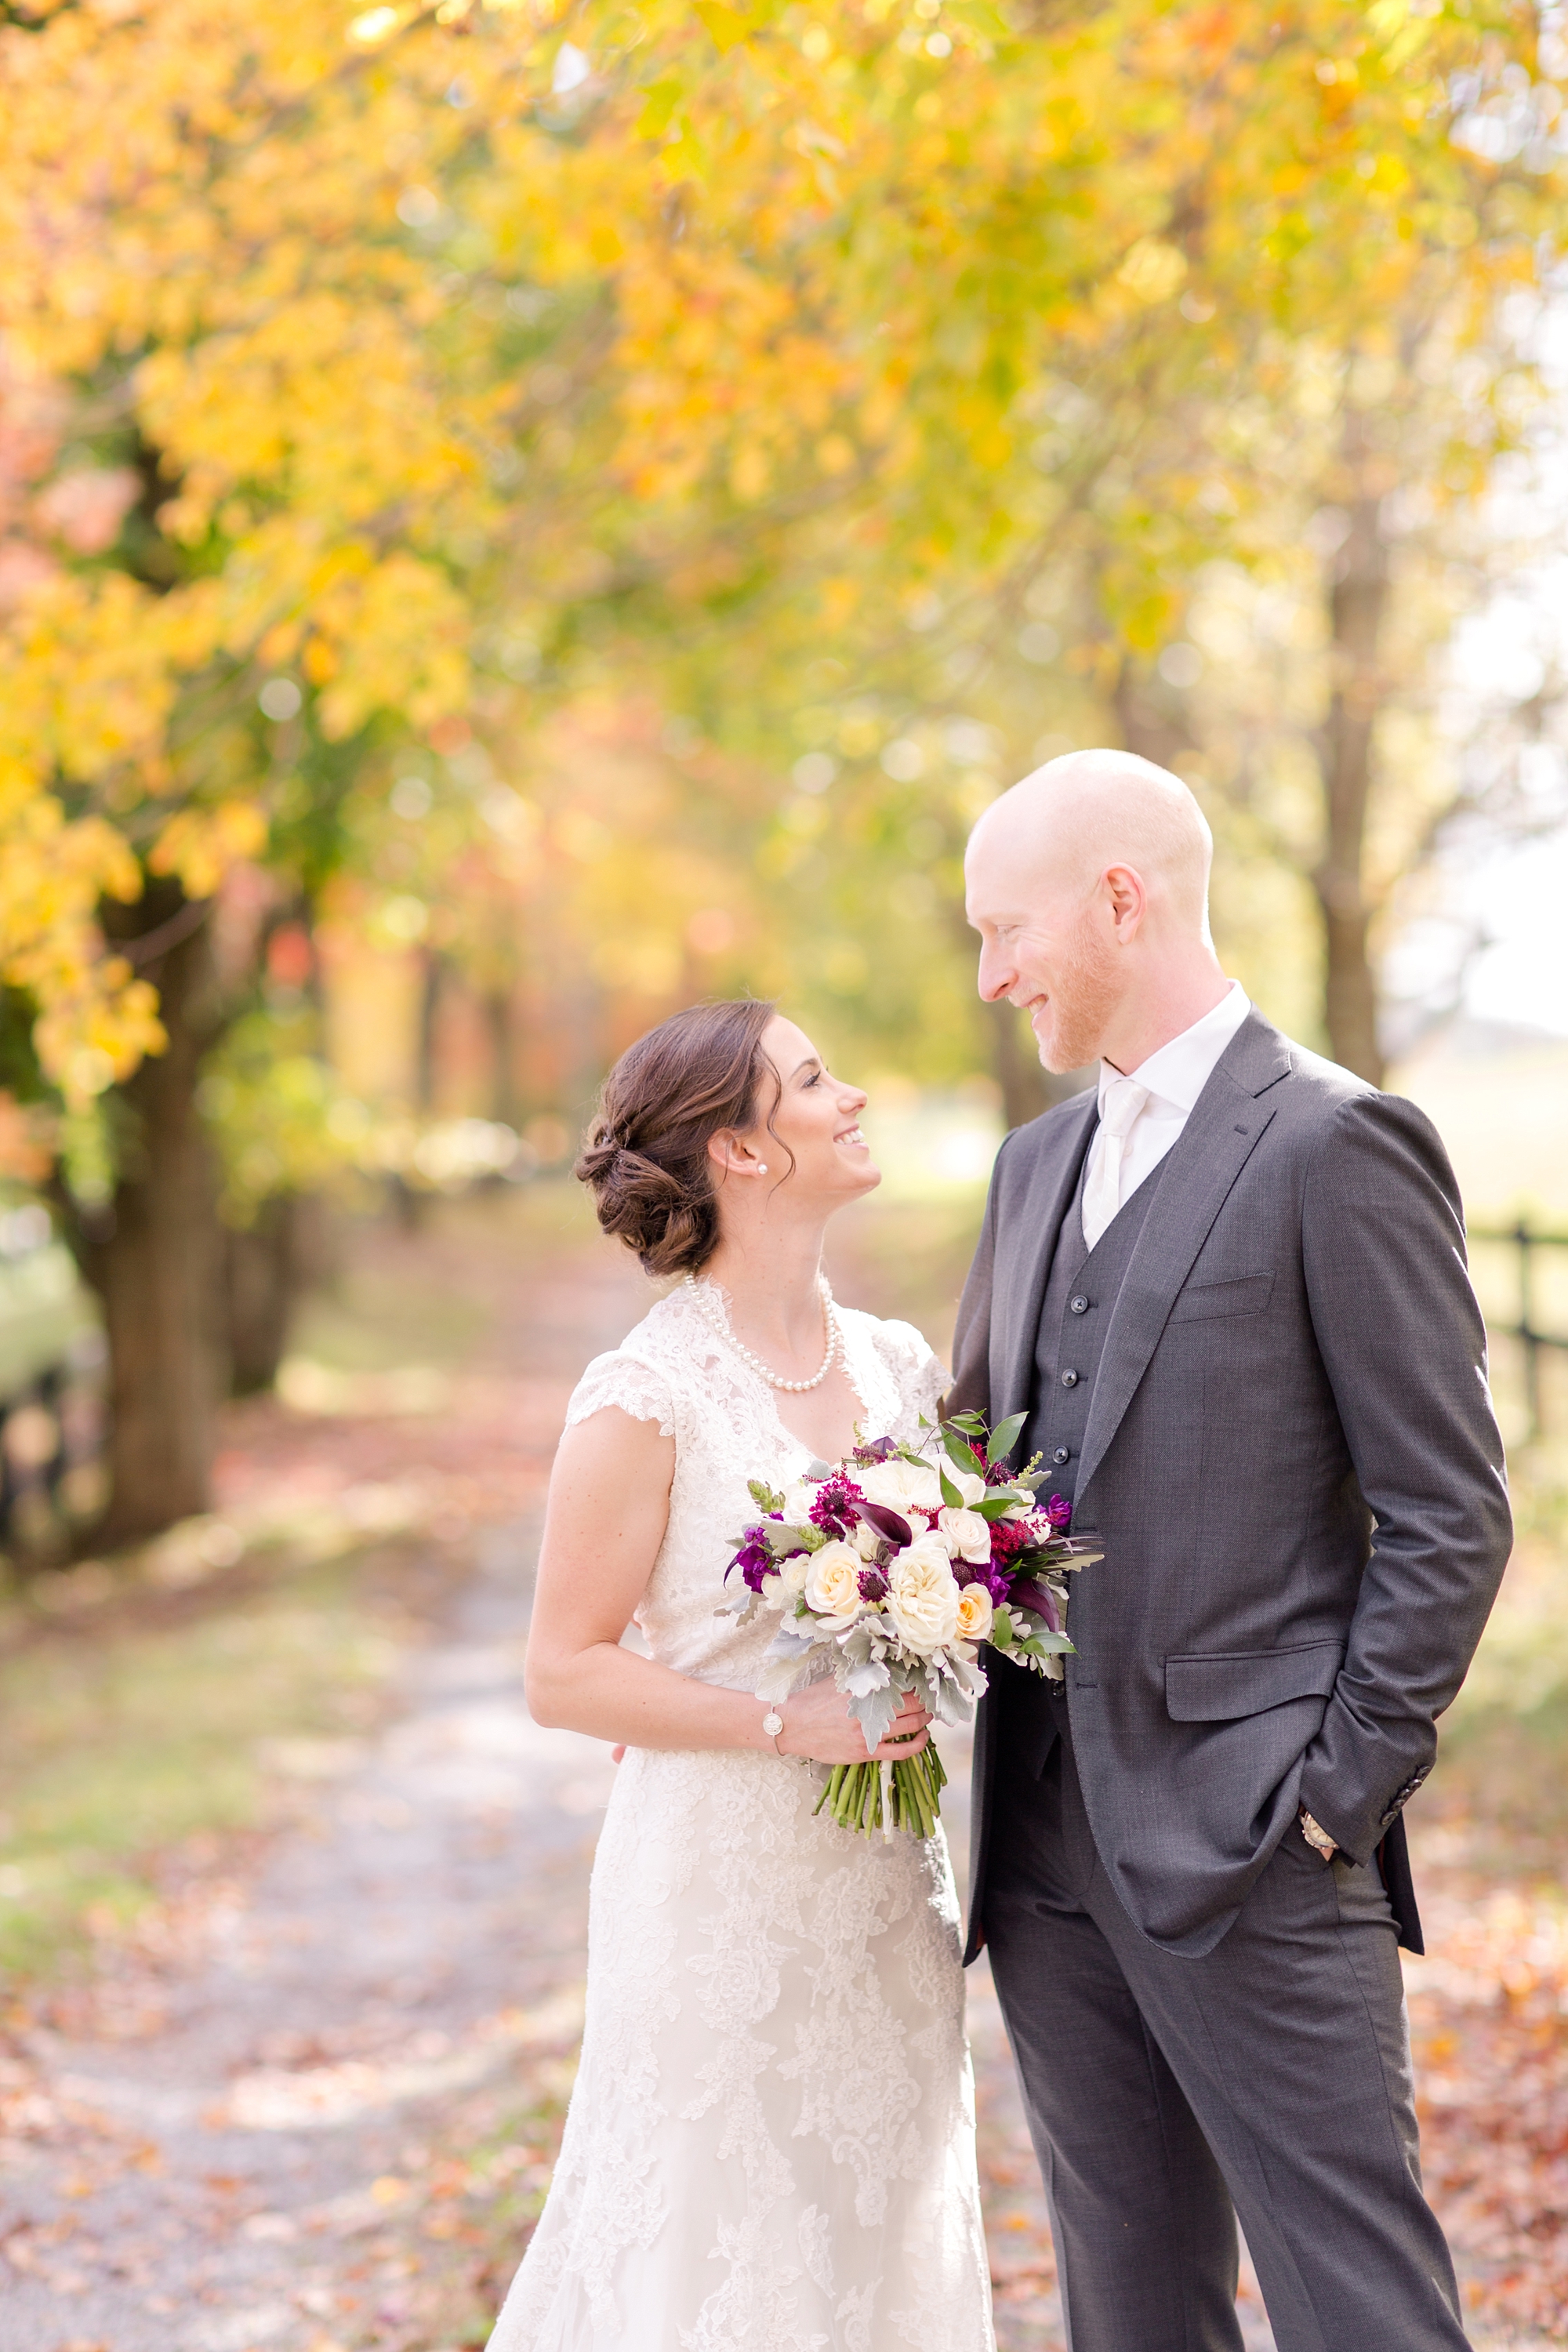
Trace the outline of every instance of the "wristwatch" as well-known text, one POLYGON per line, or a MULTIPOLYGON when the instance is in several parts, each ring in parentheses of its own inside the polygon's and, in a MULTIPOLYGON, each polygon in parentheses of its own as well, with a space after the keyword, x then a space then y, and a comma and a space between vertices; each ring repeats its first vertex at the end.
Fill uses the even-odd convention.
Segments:
POLYGON ((1338 1851, 1337 1843, 1306 1809, 1301 1807, 1299 1813, 1301 1832, 1306 1842, 1328 1860, 1331 1860, 1338 1851))

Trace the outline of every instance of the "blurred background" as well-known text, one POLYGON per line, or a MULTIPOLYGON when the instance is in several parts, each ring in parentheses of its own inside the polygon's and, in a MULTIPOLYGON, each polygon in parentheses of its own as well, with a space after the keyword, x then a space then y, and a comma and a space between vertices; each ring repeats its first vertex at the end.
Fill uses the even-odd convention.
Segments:
MULTIPOLYGON (((1568 1516, 1568 20, 1533 0, 1173 0, 1160 7, 973 0, 446 0, 353 10, 310 0, 38 0, 0 16, 0 1958, 12 1990, 0 2091, 0 2237, 17 2287, 0 2347, 445 2347, 474 2344, 539 2201, 569 2071, 584 1864, 607 1767, 521 1733, 517 1677, 534 1519, 570 1383, 645 1310, 647 1286, 600 1243, 567 1171, 608 1063, 664 1013, 707 994, 773 995, 869 1093, 883 1189, 833 1241, 839 1294, 947 1338, 997 1140, 1054 1095, 1023 1024, 976 1000, 959 866, 967 827, 998 790, 1073 745, 1121 742, 1185 776, 1216 834, 1214 929, 1225 965, 1292 1035, 1429 1110, 1459 1169, 1520 1507, 1521 1551, 1414 1827, 1435 1927, 1411 1982, 1432 2174, 1484 2341, 1568 2342, 1568 2111, 1563 2106, 1568 1516), (332 1979, 367 1902, 405 1962, 332 1979), (416 1934, 395 1889, 450 1887, 416 1934)), ((993 2014, 978 1992, 988 2196, 1005 2342, 1052 2342, 1052 2258, 993 2014)))

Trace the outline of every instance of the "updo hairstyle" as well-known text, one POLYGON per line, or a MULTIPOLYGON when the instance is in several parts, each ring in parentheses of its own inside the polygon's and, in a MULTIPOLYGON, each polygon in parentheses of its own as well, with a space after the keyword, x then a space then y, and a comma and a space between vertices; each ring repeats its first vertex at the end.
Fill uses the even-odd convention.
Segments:
POLYGON ((746 1000, 695 1005, 662 1022, 623 1053, 607 1078, 587 1143, 573 1172, 592 1190, 601 1227, 627 1244, 649 1276, 697 1273, 711 1255, 719 1241, 719 1213, 708 1142, 727 1128, 743 1130, 754 1125, 765 1083, 777 1081, 761 1041, 776 1011, 773 1003, 746 1000))

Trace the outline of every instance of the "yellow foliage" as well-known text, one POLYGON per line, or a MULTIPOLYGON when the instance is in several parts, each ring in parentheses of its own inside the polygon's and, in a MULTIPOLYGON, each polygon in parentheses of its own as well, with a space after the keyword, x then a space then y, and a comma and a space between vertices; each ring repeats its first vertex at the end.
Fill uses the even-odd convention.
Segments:
MULTIPOLYGON (((264 855, 291 759, 254 717, 269 674, 297 665, 314 736, 345 758, 378 726, 417 734, 477 706, 474 635, 628 591, 718 611, 742 581, 784 583, 758 604, 781 677, 853 629, 871 651, 888 613, 939 578, 946 598, 1000 596, 1016 570, 1095 540, 1107 636, 1084 664, 1162 642, 1194 570, 1219 551, 1252 558, 1249 402, 1300 397, 1304 372, 1273 354, 1350 351, 1413 304, 1480 339, 1503 293, 1550 270, 1565 218, 1550 161, 1495 162, 1452 136, 1453 93, 1467 74, 1498 100, 1535 66, 1527 13, 1509 0, 1427 13, 1392 0, 1349 16, 1340 0, 1118 0, 1037 13, 964 4, 931 19, 867 0, 827 0, 808 24, 712 0, 579 0, 565 47, 557 8, 507 0, 341 11, 307 0, 161 0, 153 12, 61 7, 37 31, 0 24, 0 971, 36 997, 49 1067, 81 1093, 157 1040, 149 992, 103 954, 92 920, 98 893, 134 889, 137 850, 201 896, 237 857, 264 855)), ((1456 430, 1455 496, 1485 479, 1486 452, 1456 430)), ((672 628, 620 659, 679 665, 691 633, 672 628)), ((1529 386, 1488 412, 1500 439, 1524 431, 1529 386)))

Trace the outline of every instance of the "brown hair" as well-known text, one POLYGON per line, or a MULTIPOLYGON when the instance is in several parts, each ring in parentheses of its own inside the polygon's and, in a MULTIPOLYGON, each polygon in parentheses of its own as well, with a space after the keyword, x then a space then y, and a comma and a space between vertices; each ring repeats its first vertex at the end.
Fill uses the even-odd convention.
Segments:
POLYGON ((635 1251, 647 1274, 659 1276, 699 1271, 719 1241, 719 1216, 708 1143, 717 1132, 752 1126, 764 1082, 773 1074, 761 1040, 776 1010, 773 1003, 747 1000, 695 1005, 662 1022, 623 1053, 605 1082, 598 1111, 574 1173, 594 1192, 599 1223, 635 1251))

